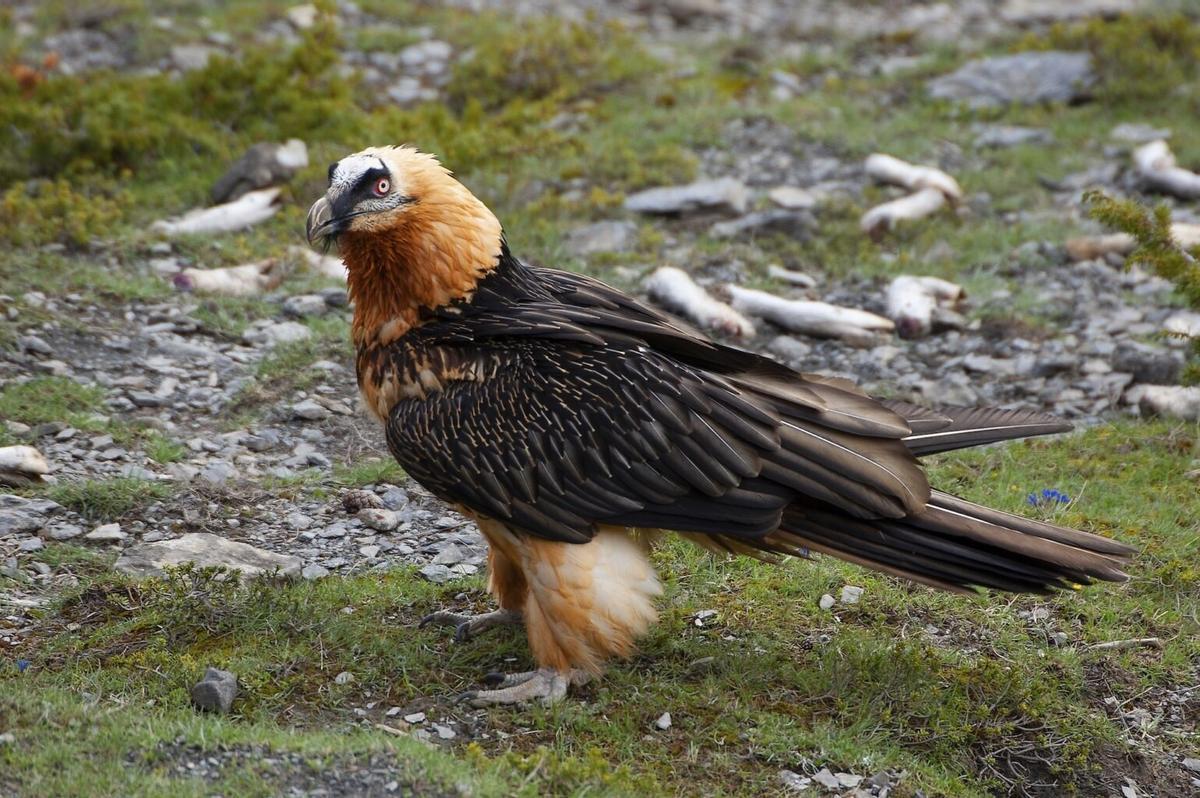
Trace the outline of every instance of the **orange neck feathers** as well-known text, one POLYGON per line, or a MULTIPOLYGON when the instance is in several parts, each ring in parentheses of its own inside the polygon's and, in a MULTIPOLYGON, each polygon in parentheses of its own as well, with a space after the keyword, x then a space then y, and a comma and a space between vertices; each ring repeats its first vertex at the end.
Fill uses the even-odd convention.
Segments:
POLYGON ((434 168, 422 170, 407 169, 408 186, 414 202, 380 219, 365 218, 339 237, 338 246, 347 268, 349 296, 355 307, 351 330, 357 348, 390 343, 416 325, 421 309, 434 309, 471 296, 479 280, 497 266, 501 252, 502 229, 493 212, 433 161, 434 168))

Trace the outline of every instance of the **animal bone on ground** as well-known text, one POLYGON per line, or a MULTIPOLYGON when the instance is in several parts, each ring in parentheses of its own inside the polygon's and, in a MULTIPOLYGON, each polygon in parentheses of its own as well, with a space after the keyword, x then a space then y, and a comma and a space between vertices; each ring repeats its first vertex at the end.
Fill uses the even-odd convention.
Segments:
POLYGON ((11 486, 23 486, 41 482, 50 469, 48 462, 36 448, 26 445, 0 447, 0 484, 11 486))
POLYGON ((714 298, 684 271, 674 267, 661 267, 644 280, 644 288, 653 300, 664 307, 687 318, 703 328, 719 331, 729 335, 746 338, 752 337, 755 333, 753 324, 729 305, 714 298))
POLYGON ((928 334, 933 328, 936 311, 940 308, 953 309, 966 294, 960 286, 938 277, 902 275, 895 278, 889 286, 887 294, 887 315, 895 322, 898 334, 903 338, 917 338, 928 334))
POLYGON ((1133 158, 1135 169, 1146 189, 1167 194, 1184 199, 1193 199, 1200 198, 1200 174, 1179 167, 1165 140, 1159 139, 1143 146, 1134 151, 1133 158))
POLYGON ((194 210, 174 219, 153 222, 152 229, 171 235, 216 233, 234 231, 255 225, 273 216, 279 209, 276 201, 282 189, 275 187, 248 192, 232 202, 194 210))
POLYGON ((919 219, 937 212, 948 202, 957 203, 963 199, 963 191, 955 179, 938 168, 915 165, 885 154, 875 153, 868 157, 865 163, 865 169, 868 176, 880 182, 898 185, 913 191, 910 195, 871 208, 860 218, 860 228, 873 238, 877 238, 900 222, 919 219))
POLYGON ((236 266, 211 269, 188 268, 174 276, 174 285, 181 290, 192 291, 197 293, 227 296, 253 296, 272 290, 281 283, 286 273, 281 261, 277 259, 269 259, 264 261, 236 266))
POLYGON ((841 338, 856 343, 869 343, 878 333, 891 333, 894 329, 893 321, 866 311, 838 306, 819 301, 789 300, 762 291, 730 285, 727 289, 731 296, 732 307, 736 310, 768 320, 788 330, 816 336, 841 338))
MULTIPOLYGON (((1116 233, 1107 235, 1081 237, 1069 239, 1064 246, 1070 259, 1074 261, 1094 260, 1111 253, 1126 255, 1136 247, 1136 240, 1128 233, 1116 233)), ((1177 222, 1171 225, 1172 236, 1180 247, 1190 250, 1200 245, 1200 224, 1177 222)))

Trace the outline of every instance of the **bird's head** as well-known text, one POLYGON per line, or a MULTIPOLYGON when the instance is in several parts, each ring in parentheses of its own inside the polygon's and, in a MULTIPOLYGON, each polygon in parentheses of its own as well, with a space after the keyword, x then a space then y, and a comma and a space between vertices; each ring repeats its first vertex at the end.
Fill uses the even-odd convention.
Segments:
POLYGON ((494 214, 432 156, 408 147, 375 147, 347 156, 329 167, 329 190, 309 208, 306 230, 310 244, 336 244, 347 268, 349 292, 356 306, 354 333, 357 343, 383 342, 412 326, 421 308, 436 308, 471 295, 478 280, 497 265, 502 251, 502 229, 494 214))

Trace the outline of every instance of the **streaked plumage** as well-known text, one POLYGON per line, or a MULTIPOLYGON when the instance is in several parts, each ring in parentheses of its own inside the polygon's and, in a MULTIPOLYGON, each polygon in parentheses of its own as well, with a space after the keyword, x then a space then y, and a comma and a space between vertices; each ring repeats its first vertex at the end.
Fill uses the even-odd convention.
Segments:
POLYGON ((361 152, 331 168, 331 192, 310 211, 309 238, 336 238, 349 272, 359 384, 368 407, 383 421, 392 455, 428 490, 476 517, 491 546, 492 588, 503 608, 523 613, 535 660, 546 669, 598 671, 606 656, 629 654, 633 639, 651 623, 657 586, 636 530, 675 530, 710 548, 766 558, 815 550, 943 589, 987 588, 1038 593, 1096 579, 1119 580, 1128 547, 1097 536, 990 510, 931 489, 917 456, 1068 428, 1041 413, 980 409, 935 412, 902 403, 873 401, 848 381, 799 374, 761 356, 717 344, 609 286, 584 276, 525 265, 509 252, 494 216, 431 158, 402 147, 361 152), (381 179, 402 196, 383 210, 359 212, 381 179))

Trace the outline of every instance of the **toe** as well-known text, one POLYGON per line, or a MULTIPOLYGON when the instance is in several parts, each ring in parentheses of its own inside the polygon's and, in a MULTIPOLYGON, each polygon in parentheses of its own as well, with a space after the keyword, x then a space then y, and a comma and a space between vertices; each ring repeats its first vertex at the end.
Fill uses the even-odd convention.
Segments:
POLYGON ((464 621, 456 626, 455 632, 453 638, 456 643, 463 643, 469 640, 472 634, 470 621, 464 621))

